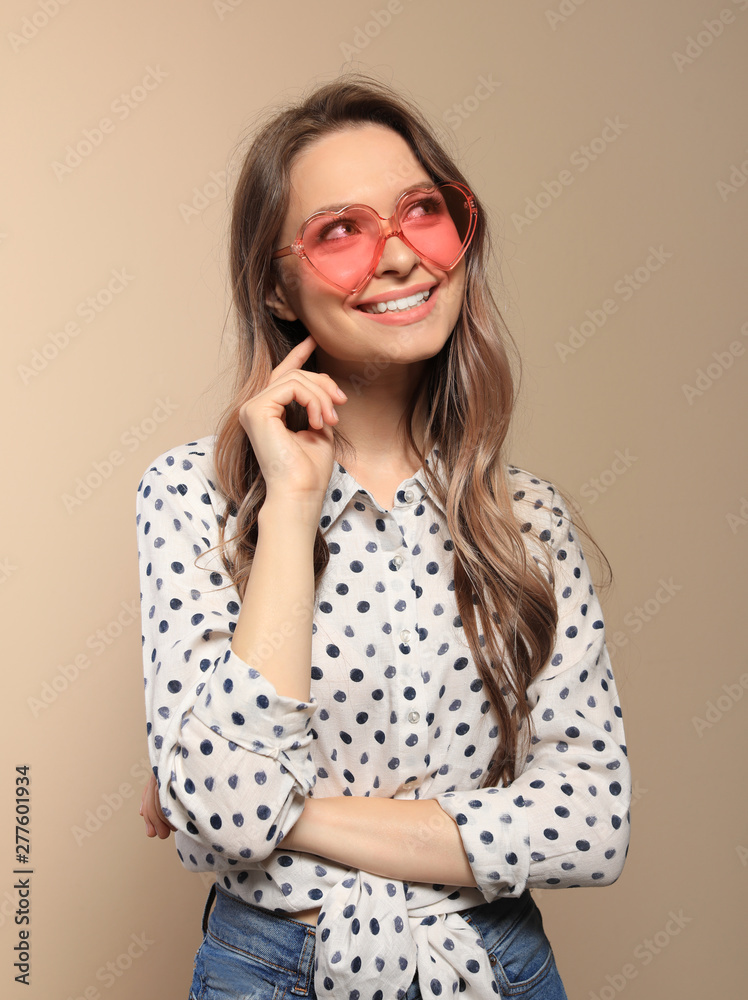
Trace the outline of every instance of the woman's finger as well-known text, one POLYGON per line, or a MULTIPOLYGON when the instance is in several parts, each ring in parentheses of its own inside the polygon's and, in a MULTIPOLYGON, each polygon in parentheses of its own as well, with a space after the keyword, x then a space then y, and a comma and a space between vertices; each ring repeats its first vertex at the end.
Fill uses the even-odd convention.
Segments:
POLYGON ((153 813, 152 818, 157 834, 160 839, 167 839, 172 830, 177 830, 169 822, 164 815, 162 810, 158 792, 157 782, 154 777, 153 784, 153 813))
POLYGON ((245 403, 240 410, 240 421, 247 430, 246 417, 251 422, 252 414, 261 407, 273 407, 272 416, 281 418, 287 405, 294 401, 307 410, 308 421, 311 428, 320 429, 327 423, 337 423, 337 418, 333 401, 327 390, 314 380, 305 378, 308 373, 294 371, 245 403))
POLYGON ((330 375, 326 373, 311 372, 303 370, 303 366, 318 345, 311 334, 292 349, 273 370, 268 384, 270 385, 283 375, 297 369, 311 380, 316 382, 322 387, 326 387, 329 393, 342 401, 347 398, 345 394, 330 375))
POLYGON ((279 377, 287 372, 297 368, 301 368, 311 355, 317 346, 316 342, 311 334, 292 348, 289 352, 273 370, 271 374, 269 384, 272 384, 279 377))
POLYGON ((141 814, 143 817, 147 836, 153 838, 156 834, 156 830, 152 820, 152 791, 154 780, 152 775, 143 791, 141 803, 141 814))
POLYGON ((166 839, 172 830, 177 830, 166 818, 163 813, 159 802, 157 782, 152 775, 144 790, 141 805, 141 814, 144 819, 147 836, 152 837, 157 836, 161 839, 166 839))
POLYGON ((340 404, 345 402, 347 398, 345 394, 331 377, 325 373, 319 373, 295 370, 286 375, 282 383, 278 383, 276 389, 282 384, 292 383, 304 387, 315 396, 319 404, 319 414, 316 406, 312 405, 311 411, 303 399, 296 395, 295 400, 307 408, 310 426, 321 428, 322 424, 319 418, 322 414, 327 423, 337 423, 337 414, 334 408, 336 403, 340 404))

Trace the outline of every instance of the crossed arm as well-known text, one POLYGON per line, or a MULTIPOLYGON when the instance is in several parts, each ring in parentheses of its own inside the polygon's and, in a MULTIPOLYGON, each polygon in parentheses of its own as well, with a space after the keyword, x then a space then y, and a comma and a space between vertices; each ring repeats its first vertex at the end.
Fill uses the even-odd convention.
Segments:
MULTIPOLYGON (((385 877, 411 882, 438 883, 459 886, 475 886, 476 882, 464 849, 457 824, 434 799, 410 800, 357 796, 334 796, 322 798, 307 797, 302 815, 283 839, 282 848, 317 855, 332 861, 385 877)), ((140 812, 144 819, 148 836, 166 839, 174 828, 162 814, 155 780, 153 776, 143 792, 140 812)))

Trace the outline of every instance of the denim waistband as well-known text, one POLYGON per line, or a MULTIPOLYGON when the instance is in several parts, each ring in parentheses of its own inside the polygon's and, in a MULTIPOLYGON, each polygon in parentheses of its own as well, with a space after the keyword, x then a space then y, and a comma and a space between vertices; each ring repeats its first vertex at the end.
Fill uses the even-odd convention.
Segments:
MULTIPOLYGON (((251 933, 252 950, 256 957, 272 964, 283 958, 278 949, 279 932, 281 928, 285 942, 290 945, 289 954, 299 955, 298 965, 292 970, 279 966, 289 972, 296 972, 305 982, 311 976, 316 930, 313 925, 293 919, 293 915, 281 915, 256 906, 225 891, 217 883, 213 883, 206 901, 202 921, 203 934, 208 931, 211 909, 215 900, 216 919, 220 922, 222 939, 231 938, 227 942, 244 951, 251 933)), ((497 945, 528 907, 536 905, 528 888, 518 897, 505 897, 458 912, 471 924, 475 925, 481 933, 488 951, 497 945)))

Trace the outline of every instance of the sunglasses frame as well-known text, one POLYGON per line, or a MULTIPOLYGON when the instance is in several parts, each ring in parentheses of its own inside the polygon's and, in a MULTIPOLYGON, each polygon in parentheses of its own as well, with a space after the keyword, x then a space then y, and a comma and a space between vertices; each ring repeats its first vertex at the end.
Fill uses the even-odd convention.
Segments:
POLYGON ((452 181, 434 183, 403 192, 397 200, 393 214, 389 219, 382 218, 372 207, 362 204, 354 204, 348 205, 334 212, 328 210, 314 213, 303 222, 293 243, 274 251, 270 257, 275 259, 294 254, 309 265, 322 279, 345 293, 353 295, 362 289, 372 277, 382 257, 387 239, 393 236, 397 237, 422 260, 444 271, 451 271, 465 254, 474 235, 477 223, 478 211, 475 197, 470 189, 464 184, 452 181), (345 287, 334 281, 317 268, 305 252, 303 241, 304 232, 310 223, 323 216, 337 217, 353 209, 363 210, 375 218, 378 224, 380 233, 369 269, 365 275, 353 288, 345 287), (445 187, 455 188, 465 197, 470 216, 467 235, 459 253, 448 266, 444 266, 430 259, 416 248, 402 232, 400 217, 401 206, 405 200, 422 191, 426 193, 438 190, 445 187))

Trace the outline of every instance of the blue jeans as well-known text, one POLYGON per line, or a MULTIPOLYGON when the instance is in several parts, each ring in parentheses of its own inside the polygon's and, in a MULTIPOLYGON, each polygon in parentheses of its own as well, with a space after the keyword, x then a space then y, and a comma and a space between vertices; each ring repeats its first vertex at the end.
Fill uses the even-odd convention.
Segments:
MULTIPOLYGON (((214 884, 207 899, 203 916, 203 941, 196 954, 189 1000, 270 1000, 290 995, 317 1000, 314 985, 314 960, 316 929, 311 925, 272 913, 240 900, 214 884), (217 905, 210 912, 214 897, 217 905)), ((541 913, 527 889, 518 899, 504 898, 462 911, 462 916, 481 934, 493 969, 496 989, 491 997, 516 997, 522 1000, 567 1000, 551 947, 543 929, 541 913)), ((406 995, 406 1000, 422 1000, 416 975, 406 995)))

